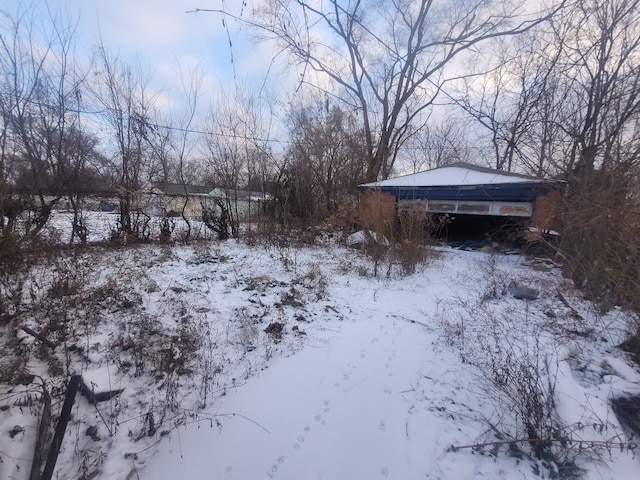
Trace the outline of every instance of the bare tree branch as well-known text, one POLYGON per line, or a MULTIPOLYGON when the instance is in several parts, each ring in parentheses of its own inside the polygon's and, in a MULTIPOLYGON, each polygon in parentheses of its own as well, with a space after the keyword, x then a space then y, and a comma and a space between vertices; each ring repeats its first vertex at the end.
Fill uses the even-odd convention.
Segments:
POLYGON ((279 1, 271 0, 251 19, 235 16, 224 10, 194 10, 214 12, 234 19, 253 28, 265 39, 273 41, 299 65, 325 76, 342 92, 338 94, 348 105, 356 106, 365 131, 367 158, 363 159, 366 166, 365 180, 372 181, 387 177, 392 171, 398 150, 405 138, 415 131, 414 124, 432 105, 449 79, 460 66, 455 64, 463 54, 494 38, 519 35, 552 18, 566 4, 564 0, 549 9, 527 14, 521 4, 504 1, 487 2, 472 0, 457 2, 441 2, 434 0, 379 2, 360 0, 349 2, 334 0, 319 3, 303 0, 279 1))

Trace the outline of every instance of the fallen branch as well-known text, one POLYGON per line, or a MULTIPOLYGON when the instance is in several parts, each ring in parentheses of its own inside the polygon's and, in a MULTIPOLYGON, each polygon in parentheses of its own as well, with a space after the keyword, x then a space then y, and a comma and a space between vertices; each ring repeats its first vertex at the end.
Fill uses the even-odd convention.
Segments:
POLYGON ((396 314, 390 314, 392 315, 388 315, 388 316, 402 320, 410 323, 419 325, 425 328, 430 331, 434 331, 433 330, 432 326, 420 321, 400 315, 396 314))
POLYGON ((603 446, 620 448, 621 451, 625 449, 632 450, 637 448, 638 444, 633 442, 617 441, 613 439, 607 440, 591 440, 559 439, 553 439, 546 438, 542 439, 523 439, 501 440, 457 446, 452 445, 446 450, 453 452, 463 449, 481 449, 485 447, 494 447, 495 452, 500 446, 507 445, 515 445, 521 443, 540 443, 544 442, 548 443, 577 444, 579 449, 587 448, 584 446, 603 446))
POLYGON ((57 345, 46 338, 41 334, 28 327, 24 326, 22 327, 21 327, 24 332, 32 336, 49 347, 54 351, 57 346, 57 345))
POLYGON ((584 319, 577 311, 569 302, 561 291, 558 288, 557 292, 557 296, 565 306, 570 310, 573 317, 578 320, 584 321, 584 319))

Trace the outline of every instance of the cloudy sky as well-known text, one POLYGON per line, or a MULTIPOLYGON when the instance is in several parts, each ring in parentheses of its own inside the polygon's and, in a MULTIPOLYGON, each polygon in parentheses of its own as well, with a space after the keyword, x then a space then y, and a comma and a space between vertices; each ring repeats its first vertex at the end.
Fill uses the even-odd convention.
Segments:
POLYGON ((26 0, 8 0, 3 8, 13 13, 28 5, 35 4, 44 15, 48 4, 50 11, 66 13, 73 21, 77 20, 77 44, 80 50, 88 56, 91 48, 102 41, 106 48, 132 65, 140 65, 144 71, 153 74, 152 85, 157 88, 170 90, 177 81, 179 68, 186 72, 197 66, 205 73, 207 88, 233 89, 235 82, 260 86, 266 81, 280 85, 286 75, 282 68, 269 68, 274 55, 272 45, 254 43, 250 38, 250 32, 233 21, 228 21, 224 27, 221 14, 208 12, 186 13, 197 9, 223 9, 235 15, 247 17, 254 6, 255 0, 142 0, 26 0))

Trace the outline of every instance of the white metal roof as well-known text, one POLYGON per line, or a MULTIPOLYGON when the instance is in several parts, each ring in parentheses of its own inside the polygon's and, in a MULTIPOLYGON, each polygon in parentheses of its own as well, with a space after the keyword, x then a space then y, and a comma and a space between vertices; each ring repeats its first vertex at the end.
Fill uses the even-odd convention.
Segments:
POLYGON ((467 164, 453 164, 455 165, 445 166, 413 174, 406 175, 382 181, 364 184, 360 186, 372 188, 379 187, 401 187, 424 186, 459 186, 482 185, 504 184, 523 183, 539 183, 545 180, 539 178, 533 177, 490 169, 467 164))

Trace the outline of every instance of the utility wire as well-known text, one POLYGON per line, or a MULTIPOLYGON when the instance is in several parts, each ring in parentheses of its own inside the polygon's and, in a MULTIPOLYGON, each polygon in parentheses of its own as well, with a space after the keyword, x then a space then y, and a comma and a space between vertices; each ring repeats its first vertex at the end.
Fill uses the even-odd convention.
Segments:
MULTIPOLYGON (((250 141, 255 141, 285 146, 298 145, 304 145, 313 146, 315 142, 266 138, 232 133, 216 132, 190 128, 186 128, 156 123, 147 122, 147 125, 156 129, 162 129, 213 137, 250 141)), ((101 125, 108 126, 108 123, 98 118, 105 114, 106 110, 93 110, 85 108, 70 108, 68 113, 88 115, 92 117, 88 120, 94 120, 101 125)), ((22 103, 26 103, 55 111, 55 107, 50 104, 37 100, 28 99, 30 100, 21 99, 22 103)), ((427 151, 431 147, 423 146, 403 146, 401 150, 408 151, 427 151)), ((354 140, 358 140, 359 137, 354 135, 345 135, 344 139, 354 140)), ((0 96, 13 100, 13 96, 0 92, 0 96)), ((473 146, 468 147, 473 149, 473 146)))

